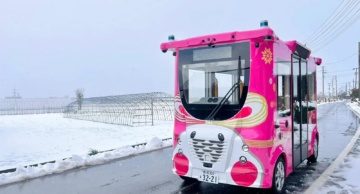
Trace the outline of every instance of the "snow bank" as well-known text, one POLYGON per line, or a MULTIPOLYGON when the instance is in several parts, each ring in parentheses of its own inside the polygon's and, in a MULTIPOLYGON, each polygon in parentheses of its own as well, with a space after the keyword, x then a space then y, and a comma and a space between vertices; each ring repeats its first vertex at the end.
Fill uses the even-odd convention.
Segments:
POLYGON ((110 151, 96 154, 91 156, 87 155, 74 155, 70 158, 63 160, 58 160, 54 163, 50 163, 38 166, 39 167, 27 167, 19 166, 15 172, 9 173, 0 174, 0 185, 21 181, 42 176, 56 173, 60 173, 71 169, 94 165, 101 164, 112 160, 117 159, 128 156, 138 154, 165 147, 172 146, 172 140, 161 141, 159 138, 152 138, 146 145, 142 145, 134 147, 130 146, 126 146, 110 151))
POLYGON ((347 102, 347 106, 359 117, 360 117, 360 105, 356 102, 349 102, 348 104, 347 102))
POLYGON ((146 149, 154 149, 161 148, 163 143, 162 140, 156 137, 152 138, 146 145, 146 149))
POLYGON ((322 105, 334 103, 342 102, 345 100, 335 100, 337 101, 323 102, 319 102, 318 101, 317 106, 321 106, 322 105))

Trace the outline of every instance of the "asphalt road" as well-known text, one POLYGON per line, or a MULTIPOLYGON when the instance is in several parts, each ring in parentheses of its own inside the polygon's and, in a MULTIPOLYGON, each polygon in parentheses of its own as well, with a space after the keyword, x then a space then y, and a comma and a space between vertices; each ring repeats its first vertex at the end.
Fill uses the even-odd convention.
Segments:
MULTIPOLYGON (((132 193, 154 193, 159 194, 166 193, 182 193, 199 194, 204 193, 208 194, 223 193, 263 193, 268 192, 257 189, 249 189, 220 184, 197 183, 189 184, 185 183, 171 172, 171 148, 168 148, 151 152, 136 156, 114 161, 106 164, 85 168, 71 170, 60 174, 50 175, 26 181, 3 186, 0 187, 0 194, 46 194, 50 193, 57 194, 98 194, 117 193, 121 194, 132 193)), ((319 162, 313 165, 301 164, 297 170, 289 177, 286 189, 286 193, 300 193, 306 189, 326 168, 336 157, 347 144, 351 138, 358 126, 358 121, 356 116, 352 113, 348 109, 344 103, 334 103, 320 106, 318 113, 320 137, 319 154, 319 162)))

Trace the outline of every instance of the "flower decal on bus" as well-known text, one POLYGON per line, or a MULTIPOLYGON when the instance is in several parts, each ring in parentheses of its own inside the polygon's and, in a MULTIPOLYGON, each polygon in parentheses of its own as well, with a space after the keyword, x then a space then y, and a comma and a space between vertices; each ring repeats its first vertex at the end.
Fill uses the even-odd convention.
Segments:
POLYGON ((261 52, 262 54, 262 58, 261 58, 265 63, 266 64, 270 64, 272 60, 272 53, 270 49, 271 48, 266 48, 261 52))

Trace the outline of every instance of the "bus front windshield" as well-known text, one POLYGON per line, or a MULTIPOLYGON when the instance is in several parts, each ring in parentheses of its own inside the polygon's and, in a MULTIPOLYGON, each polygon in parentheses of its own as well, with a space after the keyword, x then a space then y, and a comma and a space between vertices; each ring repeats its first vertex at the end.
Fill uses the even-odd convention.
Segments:
MULTIPOLYGON (((182 100, 186 108, 191 109, 190 114, 192 112, 201 111, 205 114, 194 114, 197 115, 204 115, 223 100, 224 105, 223 112, 227 109, 233 109, 229 112, 233 112, 240 109, 246 96, 249 79, 250 60, 249 59, 249 43, 245 42, 235 44, 218 46, 214 48, 210 47, 189 49, 181 50, 179 56, 179 83, 182 100)), ((201 119, 204 116, 199 116, 201 119)))
POLYGON ((186 64, 182 66, 183 78, 184 89, 186 92, 185 98, 188 104, 217 104, 221 101, 230 90, 234 84, 238 82, 239 85, 236 91, 231 94, 226 103, 229 104, 238 104, 244 86, 243 82, 244 76, 238 74, 238 60, 233 60, 229 61, 223 61, 203 63, 191 64, 186 64))

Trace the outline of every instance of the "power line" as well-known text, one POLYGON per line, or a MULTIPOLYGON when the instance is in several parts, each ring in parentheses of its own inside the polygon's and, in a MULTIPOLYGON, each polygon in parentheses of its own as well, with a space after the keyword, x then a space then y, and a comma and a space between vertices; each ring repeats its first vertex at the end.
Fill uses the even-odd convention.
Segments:
POLYGON ((342 1, 335 10, 320 27, 319 29, 308 38, 307 45, 311 44, 314 51, 318 51, 324 48, 329 44, 352 25, 356 22, 360 15, 360 9, 359 5, 360 1, 356 0, 350 0, 348 1, 342 1))
MULTIPOLYGON (((340 11, 338 11, 342 6, 345 1, 346 0, 343 0, 337 7, 323 23, 319 26, 318 30, 314 31, 314 33, 307 38, 305 42, 307 43, 312 41, 322 34, 324 30, 331 22, 332 21, 333 23, 333 18, 337 16, 342 10, 340 11)), ((351 1, 347 1, 346 4, 347 4, 351 1)))
POLYGON ((355 52, 350 55, 339 60, 330 62, 326 62, 327 66, 329 64, 334 64, 349 60, 350 59, 356 55, 358 53, 355 52))
POLYGON ((351 0, 352 1, 347 1, 343 8, 334 16, 331 19, 327 26, 322 29, 323 30, 319 32, 316 37, 311 40, 310 42, 312 45, 316 44, 324 38, 327 34, 333 32, 330 30, 334 27, 336 28, 343 19, 349 15, 352 12, 348 10, 351 9, 351 10, 355 8, 354 4, 355 2, 355 5, 359 3, 357 1, 351 0))
POLYGON ((342 70, 336 70, 328 72, 329 73, 340 73, 338 72, 342 73, 340 72, 346 72, 353 71, 353 69, 345 69, 347 70, 344 69, 342 70))
POLYGON ((352 72, 348 71, 350 72, 339 72, 341 73, 337 72, 326 72, 330 75, 343 75, 341 76, 353 75, 353 70, 352 72))
POLYGON ((358 9, 354 14, 353 11, 356 7, 352 7, 351 10, 349 10, 348 14, 343 18, 342 18, 340 22, 336 24, 336 25, 330 32, 330 30, 322 36, 321 37, 321 38, 314 42, 313 43, 313 47, 317 47, 318 48, 324 45, 326 45, 348 28, 356 21, 359 14, 360 9, 358 9))
MULTIPOLYGON (((327 73, 337 73, 346 72, 353 71, 353 69, 337 69, 339 70, 327 71, 327 73)), ((320 71, 319 69, 318 71, 320 71)))
POLYGON ((339 28, 338 29, 335 33, 337 34, 332 34, 332 36, 328 38, 327 42, 323 43, 322 45, 318 45, 317 47, 318 48, 313 50, 318 51, 324 48, 335 39, 346 30, 356 22, 360 15, 360 9, 352 16, 353 17, 346 22, 348 23, 345 23, 341 26, 342 28, 343 29, 339 28), (343 26, 345 27, 342 27, 343 26))

